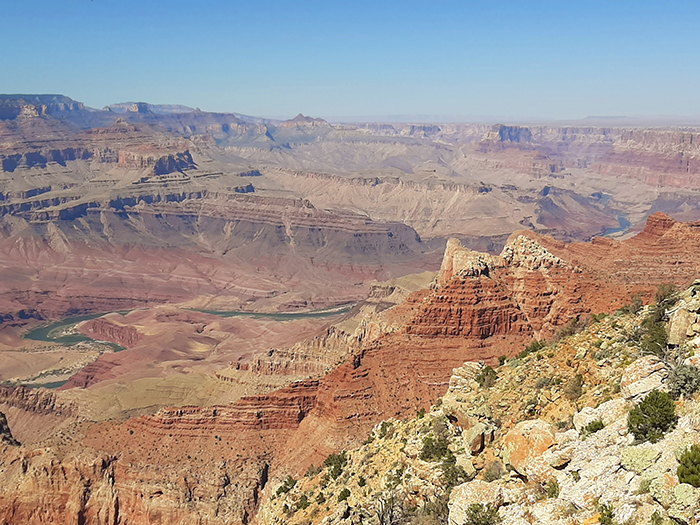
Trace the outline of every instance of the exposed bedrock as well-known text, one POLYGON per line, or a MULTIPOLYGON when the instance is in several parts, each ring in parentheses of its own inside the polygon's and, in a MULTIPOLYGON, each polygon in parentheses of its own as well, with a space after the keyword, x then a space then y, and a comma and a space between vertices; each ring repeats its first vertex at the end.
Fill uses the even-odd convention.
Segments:
POLYGON ((97 318, 86 322, 80 325, 79 330, 93 339, 112 342, 128 348, 134 346, 141 339, 142 335, 135 327, 121 325, 104 318, 97 318))
POLYGON ((42 168, 46 168, 49 163, 56 163, 62 166, 66 166, 66 162, 78 160, 87 160, 93 157, 93 153, 85 147, 69 147, 62 149, 48 149, 18 153, 4 153, 0 154, 0 172, 14 172, 19 169, 42 168))
POLYGON ((4 413, 0 412, 0 443, 11 446, 20 446, 20 443, 13 436, 6 417, 4 413))
POLYGON ((152 169, 155 175, 162 175, 184 170, 197 168, 189 151, 178 152, 167 154, 157 152, 141 151, 132 151, 120 150, 119 155, 118 166, 122 168, 139 170, 152 169))
POLYGON ((0 404, 7 406, 14 407, 26 412, 45 415, 51 414, 56 415, 72 416, 76 414, 77 408, 73 405, 59 399, 55 393, 44 389, 31 389, 23 386, 11 387, 0 386, 0 404))

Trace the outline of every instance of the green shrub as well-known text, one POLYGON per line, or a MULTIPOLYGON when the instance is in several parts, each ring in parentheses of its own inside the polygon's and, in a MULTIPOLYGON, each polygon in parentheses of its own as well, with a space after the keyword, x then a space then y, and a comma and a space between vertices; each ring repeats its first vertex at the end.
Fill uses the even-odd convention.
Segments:
POLYGON ((570 379, 565 385, 563 389, 565 395, 569 400, 574 401, 578 399, 582 395, 583 391, 583 377, 581 374, 577 374, 575 377, 570 379))
POLYGON ((501 519, 498 514, 498 508, 496 505, 489 503, 486 505, 479 503, 474 503, 467 508, 465 525, 494 525, 502 520, 501 519))
POLYGON ((543 340, 541 341, 536 340, 526 346, 524 350, 520 352, 517 356, 519 359, 523 359, 532 353, 537 352, 546 346, 547 342, 543 340))
POLYGON ((475 379, 479 386, 484 388, 488 388, 492 387, 495 383, 497 378, 497 372, 490 366, 486 366, 476 377, 475 379))
POLYGON ((598 507, 599 516, 597 521, 603 525, 613 525, 614 521, 613 515, 614 511, 612 504, 600 504, 598 507))
POLYGON ((535 386, 537 390, 548 387, 552 384, 552 378, 546 377, 542 377, 537 380, 537 381, 535 386))
POLYGON ((644 494, 648 494, 650 491, 651 483, 652 479, 648 478, 646 478, 641 480, 638 488, 635 494, 639 495, 644 494))
POLYGON ((449 434, 447 426, 444 421, 438 419, 433 422, 432 429, 433 435, 429 435, 423 438, 423 446, 419 458, 425 461, 437 461, 451 454, 449 450, 449 434))
POLYGON ((642 296, 639 294, 634 294, 631 298, 631 302, 623 306, 620 310, 624 313, 632 314, 636 315, 642 308, 643 304, 642 296))
POLYGON ((689 397, 700 389, 700 369, 692 365, 681 365, 671 371, 669 379, 669 392, 674 399, 678 399, 682 395, 685 397, 689 397))
POLYGON ((313 477, 320 473, 322 469, 322 467, 317 467, 312 464, 308 468, 305 474, 305 477, 313 477))
POLYGON ((417 418, 421 419, 425 417, 426 412, 425 408, 421 408, 417 413, 417 418))
POLYGON ((613 354, 608 350, 601 350, 597 352, 596 352, 593 357, 596 361, 601 361, 611 356, 613 354))
POLYGON ((360 487, 364 487, 366 484, 366 480, 363 476, 359 476, 358 481, 358 486, 360 487))
POLYGON ((338 495, 337 499, 338 503, 347 500, 350 495, 350 490, 347 488, 343 488, 339 494, 338 495))
POLYGON ((347 463, 347 455, 346 451, 343 451, 339 454, 332 454, 327 457, 323 464, 326 467, 328 467, 328 474, 332 479, 336 479, 342 474, 343 470, 347 463))
POLYGON ((388 473, 386 481, 386 487, 388 490, 392 490, 396 488, 401 482, 403 478, 404 473, 406 469, 406 465, 402 463, 403 464, 398 465, 393 472, 388 473))
POLYGON ((383 440, 386 436, 390 438, 393 434, 394 427, 392 423, 388 421, 383 421, 380 426, 379 432, 378 433, 378 437, 383 440))
POLYGON ((678 478, 680 483, 687 483, 697 488, 700 487, 700 445, 693 445, 681 455, 677 472, 678 478))
POLYGON ((629 411, 628 418, 628 427, 635 437, 636 443, 648 441, 655 443, 662 439, 664 434, 675 426, 677 419, 675 412, 675 406, 672 397, 667 393, 654 390, 648 394, 640 404, 629 411))
POLYGON ((423 438, 423 446, 420 455, 420 459, 424 461, 437 461, 443 457, 448 451, 448 443, 445 439, 435 438, 431 436, 427 436, 423 438))
POLYGON ((449 511, 449 491, 442 491, 433 499, 428 500, 419 510, 415 519, 411 521, 411 525, 442 525, 448 523, 449 511))
POLYGON ((591 434, 603 429, 605 425, 604 424, 602 420, 598 419, 593 421, 592 421, 583 429, 585 434, 591 434))
POLYGON ((588 325, 588 318, 576 317, 569 321, 566 325, 558 329, 558 330, 554 337, 554 341, 559 341, 565 338, 579 333, 585 329, 588 325))
POLYGON ((548 483, 546 490, 547 492, 547 496, 550 498, 556 498, 558 497, 560 492, 560 488, 558 483, 556 479, 552 478, 548 483))
POLYGON ((567 419, 557 421, 556 425, 557 429, 564 431, 570 429, 572 425, 571 421, 567 419))
POLYGON ((640 343, 640 348, 643 354, 649 354, 663 357, 668 343, 668 335, 662 321, 655 322, 645 322, 642 326, 645 332, 640 343))
POLYGON ((498 357, 498 365, 499 367, 504 365, 507 359, 505 355, 502 355, 498 357))
POLYGON ((311 503, 309 501, 306 495, 302 495, 296 503, 296 509, 299 510, 303 510, 309 507, 311 503))
POLYGON ((326 501, 325 494, 324 496, 323 492, 319 492, 319 493, 316 498, 316 503, 320 505, 321 504, 325 503, 326 501))
POLYGON ((456 465, 455 462, 446 461, 441 464, 442 473, 441 480, 443 485, 446 490, 449 490, 455 486, 465 482, 469 480, 469 476, 463 467, 456 465))
POLYGON ((675 285, 668 283, 659 285, 657 290, 655 294, 655 301, 658 306, 665 308, 669 308, 677 301, 678 297, 678 293, 675 285))
POLYGON ((279 497, 279 495, 287 493, 294 488, 297 483, 295 479, 290 476, 288 476, 281 486, 277 489, 276 493, 279 497))

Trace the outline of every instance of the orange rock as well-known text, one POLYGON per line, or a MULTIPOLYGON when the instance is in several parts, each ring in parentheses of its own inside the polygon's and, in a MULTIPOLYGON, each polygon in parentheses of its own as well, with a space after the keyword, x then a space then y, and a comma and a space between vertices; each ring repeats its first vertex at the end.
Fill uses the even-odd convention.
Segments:
POLYGON ((538 456, 555 444, 555 430, 550 424, 538 419, 521 422, 508 432, 504 438, 503 455, 504 462, 511 465, 518 473, 526 475, 526 466, 531 458, 538 456))

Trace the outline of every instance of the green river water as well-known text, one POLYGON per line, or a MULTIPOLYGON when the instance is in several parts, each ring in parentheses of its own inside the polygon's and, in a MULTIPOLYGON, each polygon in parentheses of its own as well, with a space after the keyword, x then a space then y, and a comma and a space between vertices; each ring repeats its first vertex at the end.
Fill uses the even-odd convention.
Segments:
MULTIPOLYGON (((68 317, 55 322, 39 326, 24 334, 25 339, 63 344, 69 346, 82 342, 93 342, 97 341, 72 329, 80 322, 97 318, 107 314, 105 312, 85 315, 68 317)), ((353 308, 355 304, 347 304, 335 308, 303 312, 281 313, 263 313, 239 311, 225 311, 192 309, 191 311, 204 313, 226 318, 233 317, 247 317, 257 319, 270 319, 280 321, 286 321, 298 319, 327 317, 347 313, 353 308)), ((67 381, 57 381, 50 383, 28 383, 24 386, 32 387, 57 388, 63 385, 67 381)), ((109 342, 100 342, 112 347, 116 353, 125 349, 123 346, 109 342)), ((124 315, 131 310, 124 310, 110 313, 117 313, 124 315)))

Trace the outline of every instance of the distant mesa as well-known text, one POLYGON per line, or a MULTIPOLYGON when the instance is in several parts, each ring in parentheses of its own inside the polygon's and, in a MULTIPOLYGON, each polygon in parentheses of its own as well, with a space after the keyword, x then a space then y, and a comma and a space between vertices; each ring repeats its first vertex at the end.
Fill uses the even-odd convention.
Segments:
MULTIPOLYGON (((532 134, 529 128, 518 126, 509 126, 498 124, 492 128, 490 135, 501 142, 514 142, 518 143, 527 142, 531 142, 532 138, 532 134)), ((493 137, 487 137, 488 139, 493 137)))
POLYGON ((128 112, 137 113, 151 113, 149 106, 147 103, 140 102, 138 103, 133 103, 127 110, 128 112))
POLYGON ((325 127, 330 126, 326 120, 319 118, 315 118, 309 117, 300 113, 292 119, 287 120, 281 123, 279 127, 282 128, 288 128, 292 129, 302 127, 325 127))
POLYGON ((113 113, 121 114, 130 113, 149 114, 164 115, 171 114, 190 113, 195 111, 195 109, 184 105, 151 104, 144 102, 136 102, 131 101, 127 102, 112 104, 104 107, 103 110, 109 111, 113 113))
POLYGON ((62 95, 49 94, 43 95, 21 94, 0 94, 0 120, 11 120, 20 116, 25 117, 35 117, 71 112, 81 111, 85 109, 84 104, 62 95))

